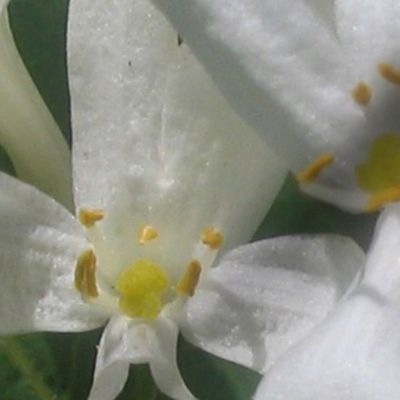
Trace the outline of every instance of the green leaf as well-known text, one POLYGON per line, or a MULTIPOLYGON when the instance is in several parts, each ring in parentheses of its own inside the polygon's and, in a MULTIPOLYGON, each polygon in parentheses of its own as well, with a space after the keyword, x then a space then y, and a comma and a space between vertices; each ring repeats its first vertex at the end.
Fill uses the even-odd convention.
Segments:
POLYGON ((6 151, 0 145, 0 171, 7 173, 7 174, 15 176, 15 172, 14 167, 11 160, 8 155, 6 151))

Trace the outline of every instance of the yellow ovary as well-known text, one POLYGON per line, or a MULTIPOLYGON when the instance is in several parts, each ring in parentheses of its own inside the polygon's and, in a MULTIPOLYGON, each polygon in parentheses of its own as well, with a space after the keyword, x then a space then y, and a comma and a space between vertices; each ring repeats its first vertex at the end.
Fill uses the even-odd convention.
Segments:
POLYGON ((366 208, 368 211, 372 211, 391 201, 399 200, 400 174, 400 135, 393 133, 387 133, 374 139, 371 144, 368 153, 367 161, 357 166, 355 172, 357 181, 360 187, 370 195, 366 208))
POLYGON ((163 305, 162 297, 169 284, 169 279, 167 274, 164 269, 152 262, 147 260, 139 260, 131 266, 122 271, 118 278, 115 286, 120 295, 119 306, 124 313, 131 317, 140 317, 148 319, 153 319, 157 317, 161 310, 163 305))

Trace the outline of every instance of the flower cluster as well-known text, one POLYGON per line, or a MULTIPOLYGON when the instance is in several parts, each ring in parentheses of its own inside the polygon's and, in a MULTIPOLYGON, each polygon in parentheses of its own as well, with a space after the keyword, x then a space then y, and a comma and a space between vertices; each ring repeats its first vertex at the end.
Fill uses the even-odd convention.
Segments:
POLYGON ((72 164, 67 146, 20 59, 9 25, 6 0, 0 0, 0 143, 11 157, 20 181, 0 171, 0 334, 40 331, 78 332, 106 325, 98 349, 90 400, 112 400, 122 391, 131 364, 148 363, 159 390, 176 400, 195 399, 180 375, 176 359, 178 333, 202 349, 265 374, 254 398, 258 400, 396 400, 400 392, 397 329, 399 319, 400 249, 400 207, 392 202, 400 199, 400 121, 395 110, 400 96, 400 62, 397 55, 400 7, 394 0, 371 1, 239 0, 70 0, 67 31, 68 78, 71 98, 72 164), (355 212, 383 210, 367 256, 351 239, 335 235, 289 236, 248 243, 278 192, 289 168, 305 192, 355 212))

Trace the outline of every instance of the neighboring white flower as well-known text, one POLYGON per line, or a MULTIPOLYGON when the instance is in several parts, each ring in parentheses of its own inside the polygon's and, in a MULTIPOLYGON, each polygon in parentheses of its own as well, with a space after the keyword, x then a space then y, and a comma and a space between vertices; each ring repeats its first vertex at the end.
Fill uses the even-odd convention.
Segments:
POLYGON ((399 373, 400 369, 400 341, 398 332, 400 323, 400 259, 399 255, 400 243, 400 206, 394 205, 385 209, 378 223, 373 243, 367 258, 365 274, 361 282, 321 325, 316 328, 307 338, 285 354, 272 368, 264 378, 258 389, 255 400, 375 400, 381 399, 390 400, 398 400, 400 391, 399 373))
POLYGON ((12 161, 18 177, 32 184, 53 196, 68 208, 73 208, 72 192, 70 154, 68 147, 56 123, 52 117, 28 73, 17 50, 9 25, 7 9, 8 0, 0 0, 0 145, 6 150, 12 161))
POLYGON ((400 55, 398 38, 400 34, 400 3, 396 0, 311 0, 152 0, 171 19, 185 42, 189 44, 237 111, 259 132, 266 137, 271 146, 289 162, 306 192, 353 211, 371 211, 400 198, 400 119, 398 109, 400 98, 400 55))

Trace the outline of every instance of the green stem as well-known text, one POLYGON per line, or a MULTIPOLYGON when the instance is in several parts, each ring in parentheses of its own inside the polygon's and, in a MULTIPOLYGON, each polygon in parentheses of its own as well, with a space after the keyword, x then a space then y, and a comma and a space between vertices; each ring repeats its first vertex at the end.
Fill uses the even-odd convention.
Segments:
POLYGON ((46 384, 34 364, 32 363, 30 357, 25 352, 22 345, 18 341, 18 340, 12 337, 8 337, 3 339, 1 343, 5 354, 6 354, 9 359, 19 371, 22 377, 23 377, 34 392, 39 400, 54 400, 56 397, 46 384))

